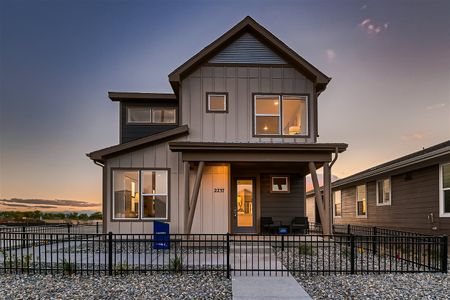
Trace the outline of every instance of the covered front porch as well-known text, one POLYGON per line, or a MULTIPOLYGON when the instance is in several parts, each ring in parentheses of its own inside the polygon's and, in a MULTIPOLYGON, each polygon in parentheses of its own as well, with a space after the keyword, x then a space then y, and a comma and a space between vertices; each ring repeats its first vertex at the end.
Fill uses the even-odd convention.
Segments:
POLYGON ((297 217, 297 223, 306 216, 305 209, 305 175, 312 174, 314 188, 319 188, 316 170, 323 167, 325 192, 316 198, 325 234, 330 231, 331 223, 330 217, 331 205, 331 168, 339 153, 346 149, 347 144, 266 144, 244 143, 210 143, 172 142, 168 144, 171 151, 180 152, 184 166, 184 233, 245 233, 254 234, 281 229, 292 231, 295 226, 292 221, 297 217))

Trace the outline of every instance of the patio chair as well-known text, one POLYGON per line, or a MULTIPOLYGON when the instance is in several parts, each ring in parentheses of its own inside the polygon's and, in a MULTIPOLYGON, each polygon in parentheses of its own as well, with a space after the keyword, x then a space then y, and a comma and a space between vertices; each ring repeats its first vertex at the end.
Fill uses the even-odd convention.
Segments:
POLYGON ((262 217, 260 218, 261 228, 261 232, 266 233, 274 233, 278 231, 279 226, 278 222, 274 222, 272 217, 262 217))
POLYGON ((294 217, 290 225, 290 232, 293 233, 309 233, 309 226, 308 217, 294 217))

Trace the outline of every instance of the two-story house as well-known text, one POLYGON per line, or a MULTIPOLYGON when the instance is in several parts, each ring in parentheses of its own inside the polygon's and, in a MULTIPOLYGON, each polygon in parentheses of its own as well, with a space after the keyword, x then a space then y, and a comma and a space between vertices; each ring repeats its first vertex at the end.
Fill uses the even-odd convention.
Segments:
POLYGON ((331 167, 340 152, 346 151, 347 145, 342 143, 317 143, 318 131, 318 97, 325 89, 330 79, 251 18, 247 17, 168 75, 174 94, 110 92, 108 97, 120 104, 120 144, 87 154, 92 160, 103 168, 103 202, 104 230, 119 233, 153 233, 153 220, 162 220, 169 223, 171 233, 259 233, 261 217, 269 217, 287 224, 295 217, 305 216, 305 176, 312 173, 315 187, 319 189, 316 173, 317 168, 324 167, 324 185, 328 193, 316 198, 325 228, 327 218, 331 226, 331 192, 330 181, 331 167))

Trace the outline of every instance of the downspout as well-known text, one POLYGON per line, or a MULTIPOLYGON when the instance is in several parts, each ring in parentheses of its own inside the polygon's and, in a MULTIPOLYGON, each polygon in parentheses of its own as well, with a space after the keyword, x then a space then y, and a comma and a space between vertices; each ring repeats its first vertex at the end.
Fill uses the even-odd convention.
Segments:
POLYGON ((335 154, 333 159, 329 166, 331 168, 337 160, 338 156, 338 147, 335 147, 335 154))

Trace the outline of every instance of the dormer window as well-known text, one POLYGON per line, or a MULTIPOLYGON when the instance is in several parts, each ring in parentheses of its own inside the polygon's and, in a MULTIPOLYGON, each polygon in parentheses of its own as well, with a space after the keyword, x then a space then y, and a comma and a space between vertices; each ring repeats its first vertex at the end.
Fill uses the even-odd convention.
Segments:
POLYGON ((157 107, 135 106, 127 106, 127 123, 130 124, 142 125, 151 124, 176 124, 176 108, 170 107, 157 107))
POLYGON ((227 94, 228 93, 207 93, 207 112, 210 113, 225 113, 228 111, 227 94))
POLYGON ((300 95, 255 95, 254 102, 254 132, 255 136, 304 136, 308 135, 308 107, 307 109, 308 96, 300 95))

